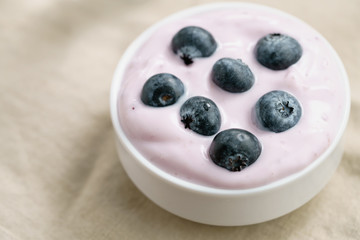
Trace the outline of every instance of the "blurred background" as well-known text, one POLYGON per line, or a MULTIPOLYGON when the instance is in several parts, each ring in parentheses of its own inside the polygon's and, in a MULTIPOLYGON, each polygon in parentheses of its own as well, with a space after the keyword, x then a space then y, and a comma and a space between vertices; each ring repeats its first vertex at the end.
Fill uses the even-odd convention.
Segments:
POLYGON ((0 239, 153 239, 265 239, 360 239, 360 186, 360 151, 359 147, 360 95, 360 31, 360 0, 298 1, 272 0, 266 1, 248 1, 274 7, 289 13, 305 21, 321 33, 334 47, 343 61, 350 79, 352 98, 352 111, 346 135, 346 148, 343 160, 337 172, 324 190, 306 205, 288 215, 266 223, 243 227, 216 227, 198 224, 177 217, 159 208, 138 191, 126 175, 116 155, 113 132, 109 112, 109 91, 113 73, 118 61, 128 45, 149 26, 169 15, 183 9, 214 1, 116 0, 103 1, 97 0, 0 0, 0 239))

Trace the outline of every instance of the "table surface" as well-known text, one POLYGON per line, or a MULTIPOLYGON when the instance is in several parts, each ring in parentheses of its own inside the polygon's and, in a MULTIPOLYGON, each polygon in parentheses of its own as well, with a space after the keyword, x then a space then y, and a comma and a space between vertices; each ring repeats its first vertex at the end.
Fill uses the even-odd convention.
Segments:
POLYGON ((81 0, 40 0, 26 1, 0 0, 0 202, 0 239, 52 239, 201 239, 360 239, 360 150, 359 146, 360 91, 360 0, 339 1, 287 1, 283 0, 255 1, 293 14, 311 25, 327 38, 342 58, 350 79, 352 98, 351 115, 345 137, 346 145, 343 159, 337 171, 323 191, 308 203, 290 214, 265 223, 242 227, 217 227, 199 224, 179 218, 161 209, 145 197, 128 178, 116 155, 112 125, 110 119, 108 102, 110 86, 113 72, 119 59, 132 40, 153 23, 177 11, 209 1, 123 0, 119 1, 81 0))

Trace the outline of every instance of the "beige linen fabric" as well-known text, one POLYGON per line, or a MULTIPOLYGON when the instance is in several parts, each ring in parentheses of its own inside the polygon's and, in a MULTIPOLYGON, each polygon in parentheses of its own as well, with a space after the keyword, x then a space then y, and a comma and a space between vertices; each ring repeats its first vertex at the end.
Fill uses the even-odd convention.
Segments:
POLYGON ((352 97, 352 111, 346 135, 346 150, 342 161, 336 173, 323 191, 307 204, 292 213, 278 219, 264 223, 245 227, 216 227, 194 223, 177 217, 161 209, 141 194, 125 174, 116 154, 108 104, 109 90, 113 72, 119 59, 130 42, 150 25, 176 11, 209 1, 123 0, 102 1, 98 0, 0 0, 0 239, 20 240, 25 239, 45 240, 81 239, 208 239, 360 239, 360 150, 359 146, 360 92, 360 2, 356 0, 310 1, 288 1, 282 0, 256 1, 288 12, 306 21, 324 35, 338 52, 344 63, 350 77, 352 97))

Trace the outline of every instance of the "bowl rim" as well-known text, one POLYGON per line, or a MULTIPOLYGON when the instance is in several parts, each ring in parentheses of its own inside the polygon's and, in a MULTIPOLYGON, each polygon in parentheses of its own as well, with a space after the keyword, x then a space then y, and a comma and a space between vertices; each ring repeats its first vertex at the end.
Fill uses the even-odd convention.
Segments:
POLYGON ((243 2, 223 2, 221 3, 213 3, 200 5, 182 10, 162 19, 148 28, 137 37, 128 47, 122 56, 116 67, 113 77, 110 90, 110 110, 112 123, 118 139, 129 154, 132 154, 135 159, 150 173, 161 178, 173 186, 184 190, 196 192, 204 194, 222 196, 222 195, 231 196, 235 196, 253 194, 257 194, 279 188, 291 183, 304 176, 315 169, 328 158, 338 145, 345 131, 350 113, 351 100, 349 80, 344 66, 340 58, 333 47, 330 44, 319 32, 302 20, 294 16, 280 10, 267 6, 259 4, 243 2), (316 159, 305 168, 295 173, 265 185, 257 187, 245 189, 225 189, 206 186, 190 182, 171 175, 150 162, 134 147, 122 129, 120 124, 118 112, 118 95, 123 76, 131 58, 142 44, 146 41, 155 30, 170 21, 191 15, 214 10, 233 8, 240 8, 242 7, 262 9, 284 15, 307 26, 317 32, 333 54, 339 66, 344 79, 345 89, 345 107, 344 116, 342 120, 341 125, 335 137, 329 147, 316 159))

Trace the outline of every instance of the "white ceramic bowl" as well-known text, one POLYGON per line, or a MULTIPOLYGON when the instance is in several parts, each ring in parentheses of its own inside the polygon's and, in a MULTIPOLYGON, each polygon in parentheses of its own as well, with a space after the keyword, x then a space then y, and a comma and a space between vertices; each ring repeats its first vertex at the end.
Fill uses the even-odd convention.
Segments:
MULTIPOLYGON (((241 3, 221 3, 219 4, 210 4, 192 8, 173 15, 154 25, 138 37, 129 47, 120 61, 115 72, 111 88, 110 104, 112 121, 116 134, 116 144, 119 156, 125 170, 133 182, 145 195, 159 206, 176 215, 194 221, 207 224, 227 226, 238 226, 259 223, 279 217, 290 212, 303 205, 317 194, 327 183, 335 171, 341 159, 343 151, 342 137, 346 127, 350 110, 350 95, 348 79, 342 63, 334 50, 333 51, 343 72, 343 78, 346 90, 346 110, 338 133, 335 139, 326 151, 310 165, 300 172, 264 186, 243 190, 225 190, 202 186, 174 177, 155 166, 141 155, 129 141, 119 123, 117 104, 118 104, 118 94, 124 73, 130 60, 136 51, 158 27, 170 20, 181 18, 200 12, 227 7, 238 7, 255 4, 241 3)), ((279 11, 265 6, 255 5, 260 8, 265 8, 271 11, 279 11)))

